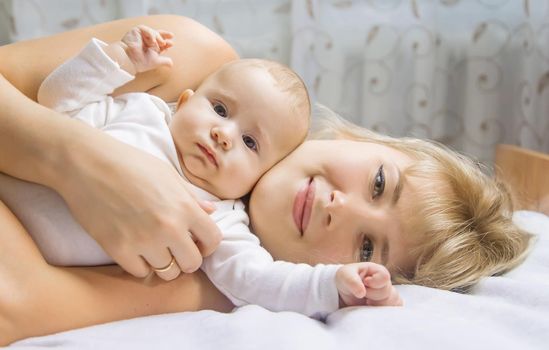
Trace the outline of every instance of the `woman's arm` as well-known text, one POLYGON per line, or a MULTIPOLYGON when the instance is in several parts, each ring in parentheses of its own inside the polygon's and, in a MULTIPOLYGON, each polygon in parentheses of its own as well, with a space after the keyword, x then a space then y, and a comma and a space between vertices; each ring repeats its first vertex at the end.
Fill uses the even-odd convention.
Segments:
POLYGON ((180 16, 165 15, 129 18, 78 29, 39 39, 24 41, 0 47, 0 72, 7 80, 31 99, 36 100, 36 94, 41 83, 50 72, 70 57, 76 54, 93 37, 109 42, 120 40, 127 31, 136 25, 144 24, 156 29, 164 29, 174 33, 174 46, 165 54, 173 59, 174 65, 173 69, 161 68, 138 75, 136 79, 117 92, 134 91, 147 91, 160 97, 167 101, 176 101, 182 91, 188 88, 195 89, 201 81, 225 63, 238 58, 236 52, 222 38, 194 20, 180 16))
POLYGON ((219 229, 187 192, 184 182, 168 164, 119 142, 97 130, 65 117, 33 102, 40 83, 54 67, 79 50, 93 35, 109 42, 118 39, 130 28, 141 23, 171 31, 177 36, 170 51, 175 67, 172 72, 162 69, 138 76, 132 86, 123 87, 124 90, 147 90, 166 99, 175 98, 182 89, 194 86, 223 63, 237 57, 234 51, 218 36, 194 21, 176 16, 151 16, 117 21, 31 41, 22 42, 0 48, 0 70, 7 80, 0 75, 0 172, 53 188, 64 198, 76 219, 124 269, 134 275, 143 277, 149 273, 149 264, 162 267, 168 260, 166 246, 189 255, 180 268, 186 271, 194 271, 201 264, 200 254, 194 254, 199 248, 202 255, 209 255, 218 244, 220 237, 219 229), (196 246, 188 232, 198 241, 196 246))
POLYGON ((50 266, 45 262, 33 241, 12 213, 0 201, 0 273, 0 342, 0 346, 28 337, 48 334, 95 324, 141 316, 182 311, 192 311, 206 309, 228 311, 233 307, 224 296, 214 288, 202 272, 184 275, 169 283, 161 282, 154 274, 145 279, 135 279, 116 266, 108 266, 92 268, 58 268, 50 266))

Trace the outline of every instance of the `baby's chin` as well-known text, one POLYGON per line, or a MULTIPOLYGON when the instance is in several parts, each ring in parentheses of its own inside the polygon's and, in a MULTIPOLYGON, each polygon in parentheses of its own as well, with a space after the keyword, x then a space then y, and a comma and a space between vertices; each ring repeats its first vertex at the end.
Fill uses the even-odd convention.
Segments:
POLYGON ((242 184, 223 184, 223 186, 216 186, 214 182, 214 184, 210 183, 210 188, 206 190, 217 197, 223 200, 228 199, 245 199, 243 198, 248 197, 252 189, 251 186, 242 186, 242 184))

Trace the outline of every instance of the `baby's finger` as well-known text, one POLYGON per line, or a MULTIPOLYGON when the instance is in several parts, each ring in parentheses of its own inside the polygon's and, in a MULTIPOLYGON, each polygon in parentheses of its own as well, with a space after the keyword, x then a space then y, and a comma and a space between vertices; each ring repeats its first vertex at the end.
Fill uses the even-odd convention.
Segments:
POLYGON ((372 288, 366 287, 366 298, 369 300, 382 300, 387 299, 390 295, 393 287, 390 283, 380 288, 372 288))
POLYGON ((172 67, 173 66, 173 62, 172 59, 166 56, 158 56, 157 61, 159 66, 160 65, 168 67, 172 67))
POLYGON ((162 53, 168 49, 172 47, 173 47, 173 43, 170 39, 166 40, 164 44, 160 47, 160 53, 162 53))
POLYGON ((345 289, 348 294, 352 294, 355 297, 360 299, 365 297, 366 293, 366 289, 359 275, 355 273, 346 273, 342 275, 341 282, 345 289))
POLYGON ((369 288, 380 288, 388 284, 390 284, 390 274, 385 268, 380 266, 380 268, 372 274, 371 275, 364 278, 364 284, 369 288))
POLYGON ((379 300, 367 299, 366 304, 366 305, 373 306, 403 306, 403 302, 399 294, 394 286, 393 287, 389 297, 385 299, 379 300))
POLYGON ((140 26, 140 29, 142 34, 143 40, 147 47, 151 48, 156 51, 160 50, 159 49, 159 46, 156 39, 156 32, 152 29, 148 27, 144 26, 140 26))
POLYGON ((155 34, 155 39, 160 48, 164 46, 166 41, 157 31, 155 34))
POLYGON ((159 30, 157 31, 162 37, 162 38, 166 39, 170 39, 174 38, 174 34, 171 32, 163 30, 159 30))

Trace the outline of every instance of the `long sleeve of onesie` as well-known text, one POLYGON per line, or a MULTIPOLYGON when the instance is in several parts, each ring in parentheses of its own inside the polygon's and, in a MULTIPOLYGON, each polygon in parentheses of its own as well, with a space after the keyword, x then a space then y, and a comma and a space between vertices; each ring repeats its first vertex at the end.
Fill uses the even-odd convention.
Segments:
POLYGON ((60 112, 71 114, 92 103, 102 101, 117 88, 134 79, 134 76, 125 71, 102 50, 107 44, 97 39, 92 39, 78 55, 66 61, 52 72, 41 85, 38 92, 38 103, 60 112))
POLYGON ((240 202, 224 201, 216 204, 218 210, 212 215, 220 227, 223 233, 223 239, 215 252, 204 260, 202 268, 217 288, 237 306, 249 304, 256 304, 273 311, 293 311, 317 318, 321 318, 338 309, 339 305, 339 298, 337 289, 335 285, 335 274, 340 265, 326 265, 320 264, 313 266, 306 264, 297 264, 281 261, 274 261, 271 255, 262 247, 257 237, 251 233, 248 227, 248 217, 240 202), (236 206, 231 210, 222 207, 232 203, 236 206))

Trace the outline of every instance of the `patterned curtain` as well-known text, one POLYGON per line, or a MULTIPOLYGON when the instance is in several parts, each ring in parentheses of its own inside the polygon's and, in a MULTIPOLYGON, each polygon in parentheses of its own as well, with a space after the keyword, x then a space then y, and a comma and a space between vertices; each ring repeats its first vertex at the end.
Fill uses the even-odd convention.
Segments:
POLYGON ((292 66, 305 76, 316 98, 357 123, 393 135, 410 135, 435 139, 489 163, 493 159, 494 146, 499 143, 517 144, 528 148, 549 152, 549 1, 507 0, 426 0, 314 1, 293 2, 293 24, 292 66))
POLYGON ((290 65, 303 76, 314 98, 358 124, 397 136, 409 135, 433 138, 488 163, 492 160, 495 144, 509 143, 549 153, 549 0, 236 0, 41 0, 0 0, 0 38, 3 42, 20 40, 49 34, 118 18, 147 14, 170 13, 192 17, 220 34, 237 49, 242 57, 262 57, 278 60, 290 65))

